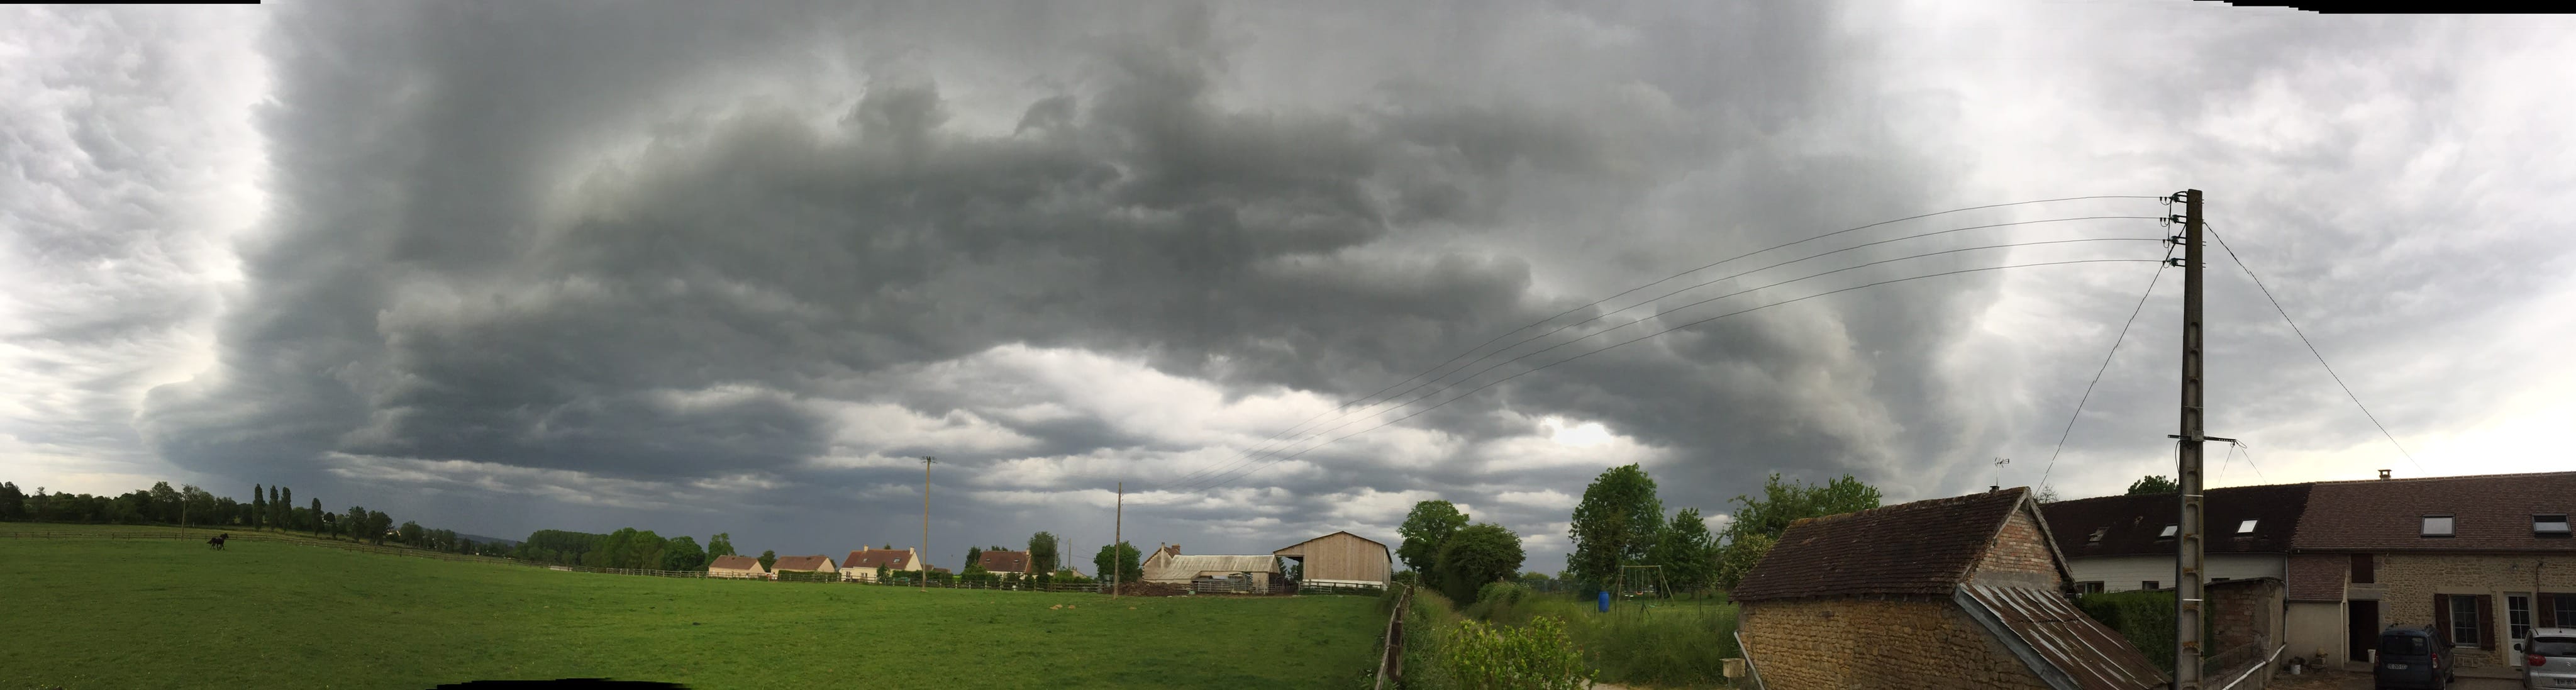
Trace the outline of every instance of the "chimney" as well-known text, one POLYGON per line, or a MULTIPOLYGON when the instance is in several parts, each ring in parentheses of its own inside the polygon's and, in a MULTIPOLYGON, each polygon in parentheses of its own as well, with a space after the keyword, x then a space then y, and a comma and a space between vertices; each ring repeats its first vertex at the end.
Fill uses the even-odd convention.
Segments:
POLYGON ((2391 471, 2388 469, 2381 469, 2377 471, 2379 480, 2386 480, 2391 479, 2391 471))

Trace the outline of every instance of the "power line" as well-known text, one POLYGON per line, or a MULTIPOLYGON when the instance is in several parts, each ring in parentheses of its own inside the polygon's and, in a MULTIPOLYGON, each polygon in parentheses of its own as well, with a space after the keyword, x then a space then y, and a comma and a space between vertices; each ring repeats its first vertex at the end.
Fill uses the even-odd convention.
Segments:
MULTIPOLYGON (((2089 238, 2085 239, 2038 241, 2000 244, 1930 252, 1866 263, 1757 286, 1684 304, 1654 315, 1646 316, 1486 366, 1453 383, 1442 385, 1386 411, 1390 412, 1420 402, 1496 368, 1597 336, 1706 303, 1791 283, 1872 266, 1945 254, 1994 249, 2056 244, 2115 241, 2163 241, 2163 238, 2089 238)), ((1310 435, 1281 448, 1255 455, 1243 461, 1226 463, 1220 470, 1259 460, 1303 441, 1336 431, 1367 418, 1362 416, 1310 435)), ((1165 486, 1179 486, 1195 482, 1176 482, 1165 486)), ((1386 412, 1376 412, 1369 416, 1382 415, 1386 412)))
POLYGON ((2157 261, 2146 259, 2090 259, 2031 263, 1957 270, 1875 282, 1799 297, 1699 319, 1535 367, 1482 385, 1415 412, 1348 434, 1228 475, 1216 484, 1191 490, 1203 490, 1246 475, 1269 465, 1295 458, 1319 448, 1423 414, 1499 384, 1542 370, 1667 333, 1719 319, 1759 310, 1870 287, 1946 276, 2020 268, 2099 263, 2127 263, 2157 261))
POLYGON ((2318 349, 2293 320, 2279 301, 2248 265, 2227 244, 2208 223, 2204 222, 2203 226, 2258 288, 2329 375, 2389 442, 2421 472, 2423 467, 2366 407, 2352 390, 2331 367, 2318 349))
MULTIPOLYGON (((1623 296, 1703 270, 1744 258, 1817 240, 1901 222, 1970 211, 2068 201, 2115 199, 2162 199, 2152 195, 2089 195, 1972 206, 1921 214, 1863 225, 1813 236, 1736 255, 1680 272, 1556 314, 1500 334, 1426 370, 1360 398, 1341 403, 1334 409, 1343 410, 1419 378, 1429 375, 1512 334, 1533 328, 1582 310, 1599 306, 1623 296)), ((1239 454, 1239 458, 1332 413, 1323 412, 1262 440, 1239 454)), ((1215 466, 1184 475, 1171 481, 1178 481, 1202 474, 1215 466)), ((1223 465, 1235 459, 1218 463, 1223 465)))
POLYGON ((2054 464, 2071 435, 2071 431, 2090 395, 2106 372, 2116 353, 2125 340, 2125 336, 2143 310, 2161 278, 2162 270, 2171 258, 2173 247, 2169 246, 2166 253, 2166 261, 2160 261, 2158 267, 2151 275, 2150 283, 2116 336, 2100 367, 2085 389, 2061 434, 2061 438, 2045 466, 2039 486, 2045 489, 2054 464))

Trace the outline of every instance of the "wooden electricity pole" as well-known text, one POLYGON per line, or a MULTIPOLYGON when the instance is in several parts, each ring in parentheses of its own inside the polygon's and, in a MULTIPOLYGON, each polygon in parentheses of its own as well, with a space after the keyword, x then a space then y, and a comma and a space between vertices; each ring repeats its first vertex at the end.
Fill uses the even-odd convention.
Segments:
POLYGON ((920 591, 926 592, 926 584, 932 567, 929 561, 929 550, 927 545, 930 478, 930 465, 935 462, 935 456, 925 456, 922 460, 925 466, 924 501, 922 527, 921 552, 918 556, 922 574, 920 578, 920 591))

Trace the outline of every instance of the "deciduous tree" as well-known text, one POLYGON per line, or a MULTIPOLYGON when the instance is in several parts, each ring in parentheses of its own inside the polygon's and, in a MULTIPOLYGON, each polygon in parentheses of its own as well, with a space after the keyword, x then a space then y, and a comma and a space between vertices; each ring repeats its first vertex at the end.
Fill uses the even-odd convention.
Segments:
POLYGON ((2158 475, 2148 475, 2132 483, 2126 491, 2126 495, 2139 495, 2170 494, 2179 492, 2178 482, 2170 478, 2158 475))
POLYGON ((1606 469, 1587 487, 1572 516, 1569 537, 1575 549, 1568 557, 1568 566, 1587 589, 1596 590, 1614 582, 1620 566, 1644 561, 1666 523, 1654 481, 1636 464, 1606 469))
POLYGON ((1472 603, 1484 584, 1513 578, 1523 563, 1524 553, 1518 536, 1507 529, 1492 523, 1479 523, 1458 529, 1445 540, 1436 559, 1437 587, 1459 604, 1472 603))
POLYGON ((1051 573, 1059 567, 1060 559, 1058 549, 1058 539, 1049 532, 1040 531, 1032 535, 1027 546, 1031 563, 1031 572, 1042 573, 1051 573))
MULTIPOLYGON (((1443 545, 1454 533, 1469 523, 1469 516, 1458 510, 1451 502, 1442 499, 1417 502, 1397 529, 1402 540, 1397 551, 1398 558, 1408 568, 1420 573, 1435 573, 1437 557, 1443 545)), ((1436 584, 1436 578, 1431 578, 1431 584, 1436 584)))

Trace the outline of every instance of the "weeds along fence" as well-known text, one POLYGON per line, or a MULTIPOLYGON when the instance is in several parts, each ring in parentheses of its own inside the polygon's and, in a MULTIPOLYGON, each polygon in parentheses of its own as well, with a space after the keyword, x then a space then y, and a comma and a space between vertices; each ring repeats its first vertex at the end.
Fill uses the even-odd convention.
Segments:
POLYGON ((1381 658, 1376 677, 1375 689, 1384 690, 1392 682, 1401 685, 1405 633, 1404 620, 1409 612, 1414 588, 1407 584, 1399 595, 1386 628, 1381 658))

